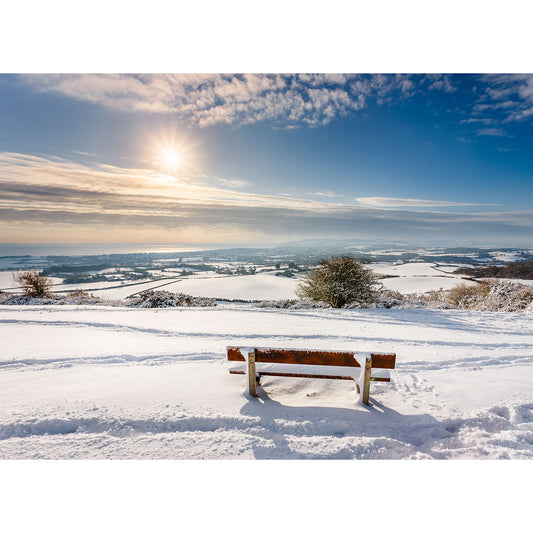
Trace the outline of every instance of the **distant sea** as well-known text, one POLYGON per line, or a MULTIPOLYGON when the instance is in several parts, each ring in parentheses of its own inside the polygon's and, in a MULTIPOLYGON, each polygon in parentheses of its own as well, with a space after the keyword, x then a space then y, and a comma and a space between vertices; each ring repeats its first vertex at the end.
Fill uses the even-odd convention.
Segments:
POLYGON ((78 244, 67 243, 49 244, 40 244, 36 243, 24 244, 8 244, 0 243, 0 257, 11 256, 22 256, 26 255, 35 256, 43 256, 58 255, 71 256, 94 255, 140 253, 158 253, 189 252, 236 247, 241 247, 241 245, 215 245, 165 244, 114 244, 100 243, 78 244))

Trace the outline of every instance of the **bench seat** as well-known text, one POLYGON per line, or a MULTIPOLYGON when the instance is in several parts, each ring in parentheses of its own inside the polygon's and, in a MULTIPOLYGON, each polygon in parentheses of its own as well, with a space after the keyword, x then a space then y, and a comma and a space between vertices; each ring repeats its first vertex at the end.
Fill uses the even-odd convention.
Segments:
POLYGON ((354 380, 357 387, 362 403, 369 404, 369 387, 371 381, 390 382, 389 371, 395 368, 396 353, 378 353, 343 351, 306 350, 299 349, 277 348, 239 347, 227 347, 227 355, 228 361, 246 363, 239 366, 230 368, 229 372, 233 374, 248 375, 248 391, 251 395, 256 396, 256 386, 262 376, 298 377, 304 378, 354 380))

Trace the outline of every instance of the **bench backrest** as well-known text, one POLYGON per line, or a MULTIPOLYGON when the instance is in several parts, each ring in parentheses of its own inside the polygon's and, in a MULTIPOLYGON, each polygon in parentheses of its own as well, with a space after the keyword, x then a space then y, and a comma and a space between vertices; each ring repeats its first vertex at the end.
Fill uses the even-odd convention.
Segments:
MULTIPOLYGON (((347 367, 360 367, 359 363, 354 359, 355 352, 351 351, 325 351, 319 350, 285 349, 255 348, 255 361, 267 363, 282 363, 300 365, 313 365, 347 367)), ((372 368, 391 369, 395 369, 396 354, 390 353, 371 353, 372 359, 372 368)), ((227 355, 228 361, 244 362, 246 360, 239 347, 227 347, 227 355)), ((243 348, 244 352, 248 349, 243 348)))

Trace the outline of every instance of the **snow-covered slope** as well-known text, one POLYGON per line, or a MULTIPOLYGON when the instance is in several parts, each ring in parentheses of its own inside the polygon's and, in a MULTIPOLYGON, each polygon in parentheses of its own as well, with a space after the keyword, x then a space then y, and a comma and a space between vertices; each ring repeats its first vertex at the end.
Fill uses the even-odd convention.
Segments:
POLYGON ((227 299, 260 300, 291 299, 296 297, 295 293, 298 282, 297 278, 290 278, 283 276, 276 276, 274 272, 270 272, 253 275, 247 275, 200 279, 185 279, 178 284, 169 286, 166 290, 174 290, 195 296, 227 299))
POLYGON ((58 306, 50 307, 12 306, 0 309, 0 324, 3 339, 0 355, 0 458, 142 458, 209 459, 232 458, 533 458, 533 315, 420 309, 328 310, 258 310, 246 305, 228 304, 214 308, 154 309, 58 306), (358 404, 352 382, 264 377, 258 400, 246 396, 243 376, 229 375, 224 348, 231 344, 247 346, 273 346, 390 351, 397 352, 397 369, 392 372, 392 384, 372 384, 370 408, 358 404))
POLYGON ((413 276, 403 276, 401 277, 388 278, 381 280, 384 288, 390 290, 397 291, 403 294, 417 294, 440 289, 449 290, 461 284, 472 286, 476 285, 475 282, 458 278, 445 277, 413 276))
POLYGON ((123 285, 117 282, 101 282, 69 285, 61 284, 54 288, 54 292, 62 292, 83 289, 96 296, 109 299, 122 299, 146 290, 163 290, 176 293, 185 293, 193 296, 237 300, 260 300, 293 299, 298 282, 297 278, 290 278, 283 276, 276 276, 274 271, 252 275, 221 276, 213 273, 202 273, 193 277, 173 279, 160 279, 156 281, 128 282, 123 285))
POLYGON ((449 290, 460 284, 471 285, 475 285, 475 282, 463 279, 462 276, 454 275, 449 271, 454 270, 459 267, 442 267, 434 263, 422 263, 414 262, 397 265, 399 264, 387 263, 376 263, 368 265, 375 273, 395 277, 382 279, 381 281, 385 289, 397 291, 403 294, 413 294, 426 292, 440 289, 449 290))

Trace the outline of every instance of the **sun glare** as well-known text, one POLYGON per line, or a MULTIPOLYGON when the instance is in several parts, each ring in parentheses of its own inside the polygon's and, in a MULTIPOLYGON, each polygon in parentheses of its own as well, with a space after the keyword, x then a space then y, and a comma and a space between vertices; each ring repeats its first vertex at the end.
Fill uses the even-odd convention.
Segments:
POLYGON ((182 158, 178 152, 172 149, 164 150, 161 156, 162 162, 164 166, 170 169, 175 169, 179 167, 181 163, 182 158))
POLYGON ((174 177, 178 175, 183 176, 191 172, 194 172, 196 168, 194 146, 190 141, 182 137, 179 137, 177 133, 167 132, 154 132, 149 146, 150 152, 146 157, 146 161, 151 161, 154 170, 162 174, 174 177))

